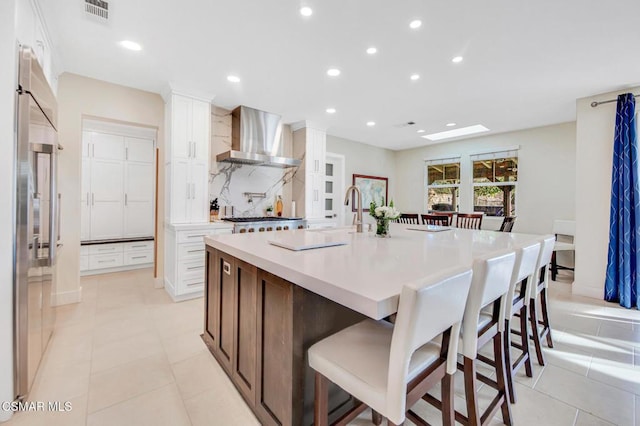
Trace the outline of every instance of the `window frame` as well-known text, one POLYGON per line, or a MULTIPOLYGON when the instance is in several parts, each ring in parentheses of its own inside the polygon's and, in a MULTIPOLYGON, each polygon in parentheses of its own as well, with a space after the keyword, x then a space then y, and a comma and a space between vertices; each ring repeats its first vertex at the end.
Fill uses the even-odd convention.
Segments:
MULTIPOLYGON (((519 159, 519 147, 515 147, 511 148, 492 151, 487 151, 479 153, 473 153, 469 155, 471 175, 470 177, 471 189, 471 204, 475 212, 475 187, 491 187, 512 186, 516 192, 514 203, 515 216, 517 216, 519 210, 518 201, 518 187, 520 167, 519 159), (510 158, 517 158, 518 170, 515 181, 489 182, 474 182, 474 178, 473 174, 474 168, 474 162, 485 160, 489 160, 494 161, 498 159, 507 159, 510 158)), ((503 211, 503 215, 499 216, 487 215, 485 212, 485 217, 490 218, 502 218, 506 217, 503 211)))
POLYGON ((424 159, 424 186, 425 190, 424 199, 425 212, 433 211, 429 207, 429 190, 432 188, 436 188, 440 189, 445 188, 457 188, 456 204, 453 211, 459 213, 461 195, 462 177, 462 163, 460 155, 451 156, 424 159), (429 166, 442 165, 446 164, 457 164, 459 175, 457 184, 429 184, 429 166))

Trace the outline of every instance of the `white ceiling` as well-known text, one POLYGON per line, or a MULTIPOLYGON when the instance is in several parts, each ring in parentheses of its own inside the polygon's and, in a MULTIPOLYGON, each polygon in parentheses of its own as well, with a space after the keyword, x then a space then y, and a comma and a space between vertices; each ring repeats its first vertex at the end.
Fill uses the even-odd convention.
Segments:
POLYGON ((85 17, 82 0, 39 0, 63 70, 157 93, 166 89, 168 84, 201 94, 215 94, 214 103, 227 109, 241 104, 281 114, 287 123, 306 119, 326 126, 330 134, 390 149, 404 149, 429 143, 415 132, 423 128, 427 134, 451 129, 444 124, 455 121, 459 127, 481 123, 496 133, 575 120, 575 99, 640 84, 640 24, 640 0, 560 0, 517 1, 503 0, 418 1, 362 0, 110 0, 111 21, 104 25, 85 17), (143 44, 142 52, 125 51, 117 43, 125 38, 143 44), (315 13, 309 18, 302 17, 298 10, 302 4, 311 6, 315 13), (326 76, 327 68, 338 67, 343 71, 337 79, 326 76), (409 21, 418 18, 424 22, 420 29, 410 30, 409 21), (242 77, 237 85, 225 80, 230 73, 242 77), (375 57, 364 53, 370 45, 379 48, 375 57), (396 125, 414 120, 417 125, 401 128, 396 125), (451 58, 461 55, 465 61, 453 65, 451 58), (413 72, 422 75, 418 82, 408 79, 413 72), (335 106, 337 113, 329 116, 324 110, 335 106), (377 123, 373 128, 365 125, 371 120, 377 123))

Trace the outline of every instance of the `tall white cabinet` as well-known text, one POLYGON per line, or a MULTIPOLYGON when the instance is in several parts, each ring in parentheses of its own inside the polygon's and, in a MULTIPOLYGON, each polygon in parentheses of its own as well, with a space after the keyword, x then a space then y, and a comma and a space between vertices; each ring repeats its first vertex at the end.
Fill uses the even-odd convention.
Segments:
POLYGON ((295 158, 305 158, 298 173, 305 177, 294 181, 293 186, 294 199, 299 207, 298 215, 312 220, 324 218, 324 209, 326 149, 326 131, 307 122, 301 122, 292 126, 293 132, 293 153, 295 158))
POLYGON ((144 139, 91 131, 83 131, 83 139, 81 216, 81 241, 109 240, 154 237, 154 140, 144 139))
POLYGON ((224 224, 209 224, 208 181, 210 156, 211 112, 210 102, 175 93, 170 93, 165 96, 165 130, 166 134, 165 155, 165 268, 164 287, 168 294, 176 301, 202 296, 204 291, 205 266, 204 235, 222 232, 231 232, 231 226, 224 224))

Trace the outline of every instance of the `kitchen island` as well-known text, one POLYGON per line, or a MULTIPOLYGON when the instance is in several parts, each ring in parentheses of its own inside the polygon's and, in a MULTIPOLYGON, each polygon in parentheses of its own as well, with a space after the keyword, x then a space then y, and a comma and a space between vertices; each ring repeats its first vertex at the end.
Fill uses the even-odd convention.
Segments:
MULTIPOLYGON (((377 238, 371 233, 354 233, 352 228, 317 230, 298 230, 275 233, 262 233, 211 236, 204 239, 207 246, 204 341, 263 425, 310 425, 313 420, 313 375, 307 363, 306 351, 315 342, 366 317, 382 319, 396 312, 401 289, 406 283, 419 282, 433 275, 461 265, 472 265, 473 259, 479 256, 517 247, 541 237, 534 235, 451 229, 439 232, 429 232, 411 229, 419 226, 392 224, 390 238, 377 238), (270 244, 269 240, 296 244, 309 239, 345 245, 298 251, 293 251, 270 244)), ((349 396, 334 387, 330 392, 330 410, 334 419, 350 405, 349 396)))

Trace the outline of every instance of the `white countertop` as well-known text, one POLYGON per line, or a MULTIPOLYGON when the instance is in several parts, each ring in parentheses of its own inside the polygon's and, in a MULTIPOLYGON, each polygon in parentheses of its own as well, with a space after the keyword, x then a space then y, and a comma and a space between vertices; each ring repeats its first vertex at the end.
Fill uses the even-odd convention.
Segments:
POLYGON ((440 232, 426 232, 405 229, 408 225, 391 223, 391 238, 376 238, 373 233, 355 233, 352 228, 339 228, 316 230, 299 230, 285 231, 293 235, 301 233, 324 233, 347 241, 346 245, 299 251, 293 251, 269 244, 268 240, 274 238, 274 232, 205 236, 206 244, 247 262, 315 293, 375 319, 380 319, 396 312, 400 291, 405 284, 422 280, 456 266, 471 265, 475 257, 519 246, 542 237, 537 235, 456 229, 440 232))
POLYGON ((183 231, 203 229, 233 229, 233 224, 229 222, 219 221, 214 222, 210 222, 190 224, 166 224, 166 227, 172 230, 177 231, 183 231))

